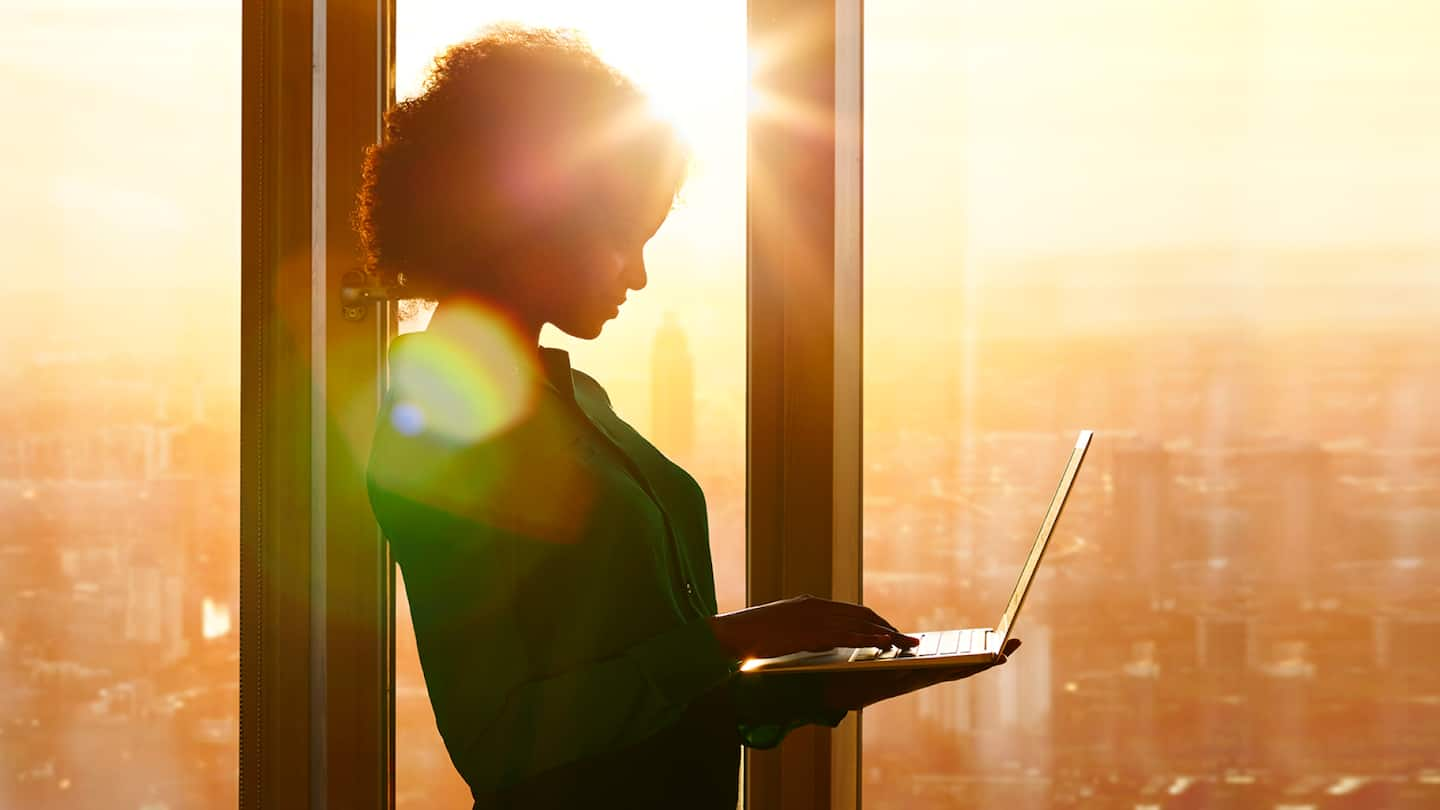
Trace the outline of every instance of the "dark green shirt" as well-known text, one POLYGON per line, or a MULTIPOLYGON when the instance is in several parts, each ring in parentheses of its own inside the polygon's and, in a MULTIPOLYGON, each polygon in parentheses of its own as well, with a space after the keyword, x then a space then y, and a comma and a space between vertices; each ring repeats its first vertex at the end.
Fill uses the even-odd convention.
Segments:
POLYGON ((405 579, 421 662, 440 733, 458 770, 477 794, 510 785, 546 771, 632 746, 676 724, 691 703, 716 689, 727 690, 736 716, 735 744, 775 747, 790 729, 809 722, 836 726, 845 714, 823 708, 813 681, 738 674, 739 663, 724 652, 705 619, 717 612, 704 496, 697 482, 615 414, 605 390, 591 377, 570 367, 566 351, 542 347, 540 375, 505 370, 449 337, 421 333, 398 338, 391 350, 391 386, 381 413, 369 465, 370 499, 405 579))

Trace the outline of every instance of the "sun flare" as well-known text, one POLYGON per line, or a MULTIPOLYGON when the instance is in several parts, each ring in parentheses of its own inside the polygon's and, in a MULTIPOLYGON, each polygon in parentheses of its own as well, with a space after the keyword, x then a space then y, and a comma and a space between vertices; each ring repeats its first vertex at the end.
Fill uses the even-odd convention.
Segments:
POLYGON ((641 0, 625 0, 604 4, 566 0, 537 4, 502 0, 474 7, 433 0, 409 0, 399 8, 405 33, 397 57, 397 96, 404 98, 418 93, 434 56, 446 46, 474 34, 487 25, 502 22, 566 29, 580 33, 603 59, 634 80, 648 96, 654 112, 672 123, 691 145, 709 140, 737 124, 743 126, 746 98, 746 69, 745 6, 732 4, 715 4, 718 8, 641 0))

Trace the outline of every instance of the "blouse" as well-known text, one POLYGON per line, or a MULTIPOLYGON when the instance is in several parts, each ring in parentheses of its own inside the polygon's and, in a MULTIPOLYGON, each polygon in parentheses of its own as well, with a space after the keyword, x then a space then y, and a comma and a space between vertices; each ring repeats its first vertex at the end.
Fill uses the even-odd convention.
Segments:
POLYGON ((681 729, 715 727, 693 721, 699 707, 721 694, 734 732, 721 746, 774 748, 790 730, 807 723, 837 726, 846 713, 823 706, 815 680, 740 672, 740 663, 720 645, 706 619, 717 614, 704 493, 696 481, 619 417, 599 382, 572 367, 564 350, 540 347, 538 380, 500 371, 500 365, 445 336, 419 333, 399 337, 391 347, 391 385, 384 399, 367 471, 370 500, 406 583, 419 657, 440 733, 454 765, 478 797, 626 752, 653 752, 656 745, 714 751, 716 740, 687 739, 681 729))

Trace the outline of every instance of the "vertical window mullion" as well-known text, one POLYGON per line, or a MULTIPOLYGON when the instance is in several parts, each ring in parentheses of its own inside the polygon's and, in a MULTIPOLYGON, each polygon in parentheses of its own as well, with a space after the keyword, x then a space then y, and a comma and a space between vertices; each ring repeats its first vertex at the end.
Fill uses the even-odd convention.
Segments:
POLYGON ((386 77, 383 0, 288 0, 244 5, 242 343, 241 808, 390 807, 391 735, 391 571, 388 554, 369 512, 363 471, 378 401, 380 364, 386 321, 372 304, 358 322, 341 315, 340 285, 360 254, 348 217, 358 187, 361 150, 376 138, 386 77))
MULTIPOLYGON (((834 504, 832 574, 833 598, 859 603, 862 599, 863 359, 863 0, 836 0, 835 91, 834 269, 834 504)), ((831 763, 832 809, 847 810, 860 807, 861 713, 856 712, 833 735, 831 763)))
POLYGON ((393 603, 388 585, 393 577, 388 549, 371 514, 365 484, 365 467, 382 389, 383 354, 388 327, 384 309, 370 302, 358 309, 358 319, 341 312, 341 289, 347 274, 359 269, 360 245, 349 220, 361 181, 361 159, 365 148, 376 141, 387 96, 386 4, 380 0, 315 0, 325 14, 325 97, 324 300, 317 309, 324 335, 323 413, 324 441, 325 588, 324 615, 325 772, 323 778, 327 807, 382 808, 390 806, 391 739, 391 633, 393 603))
POLYGON ((310 576, 310 376, 308 342, 295 343, 295 335, 310 335, 311 144, 311 7, 306 3, 246 3, 243 8, 242 155, 242 307, 240 711, 240 809, 308 806, 310 793, 310 576))
MULTIPOLYGON (((755 104, 751 111, 747 184, 748 364, 747 395, 747 600, 755 604, 805 593, 847 600, 859 599, 860 360, 859 145, 859 1, 844 6, 831 0, 749 0, 749 28, 755 104)), ((858 797, 858 719, 852 718, 833 731, 810 725, 794 730, 776 751, 751 751, 747 757, 747 808, 854 808, 858 797)))

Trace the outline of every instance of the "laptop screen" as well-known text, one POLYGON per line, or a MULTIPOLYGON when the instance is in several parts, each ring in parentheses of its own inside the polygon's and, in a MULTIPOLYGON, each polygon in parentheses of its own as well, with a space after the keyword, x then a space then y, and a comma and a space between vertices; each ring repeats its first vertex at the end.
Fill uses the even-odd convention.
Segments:
POLYGON ((1089 445, 1093 431, 1082 429, 1078 438, 1047 512, 1005 611, 995 629, 1001 650, 1009 635, 1065 503, 1089 445))

